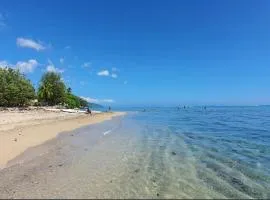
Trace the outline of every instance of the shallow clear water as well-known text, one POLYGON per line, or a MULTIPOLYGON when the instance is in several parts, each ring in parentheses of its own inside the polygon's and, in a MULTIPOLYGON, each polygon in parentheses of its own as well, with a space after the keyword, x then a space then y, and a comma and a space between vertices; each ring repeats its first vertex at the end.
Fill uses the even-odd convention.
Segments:
POLYGON ((270 111, 269 107, 210 107, 205 110, 199 107, 190 108, 177 110, 176 108, 157 108, 147 109, 147 111, 133 116, 133 120, 140 124, 141 132, 137 134, 141 136, 141 141, 138 147, 148 155, 144 164, 148 166, 148 171, 144 174, 150 179, 159 179, 161 192, 165 197, 204 197, 255 198, 270 198, 270 111))
MULTIPOLYGON (((270 198, 270 107, 209 107, 205 109, 197 107, 183 109, 169 108, 147 108, 145 112, 141 112, 141 108, 137 108, 124 117, 116 118, 102 123, 84 127, 68 134, 61 135, 58 139, 47 144, 48 152, 37 158, 18 166, 13 166, 0 173, 0 180, 10 180, 0 183, 1 197, 64 198, 189 198, 270 198), (10 191, 6 192, 10 186, 10 191)), ((39 151, 35 148, 34 153, 39 151)))

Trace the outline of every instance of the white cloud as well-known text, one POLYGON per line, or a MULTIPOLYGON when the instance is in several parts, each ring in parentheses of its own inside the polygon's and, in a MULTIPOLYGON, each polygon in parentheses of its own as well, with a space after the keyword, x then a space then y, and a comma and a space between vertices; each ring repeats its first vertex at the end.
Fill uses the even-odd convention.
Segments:
POLYGON ((85 68, 89 68, 90 67, 92 63, 90 62, 87 62, 83 63, 82 67, 85 68))
POLYGON ((111 77, 116 79, 118 76, 117 74, 113 73, 112 72, 111 77))
POLYGON ((110 74, 108 70, 103 70, 99 72, 96 74, 99 76, 109 76, 110 74))
POLYGON ((62 65, 64 62, 64 58, 60 58, 60 60, 59 60, 62 65))
POLYGON ((71 49, 71 46, 67 46, 63 49, 71 49))
POLYGON ((34 70, 39 64, 35 59, 31 59, 27 61, 18 61, 16 65, 14 66, 17 68, 22 72, 25 73, 30 73, 34 71, 34 70))
POLYGON ((113 103, 116 102, 112 99, 98 99, 94 98, 86 97, 81 96, 81 98, 82 98, 88 102, 93 103, 113 103))
POLYGON ((99 103, 99 100, 94 98, 86 97, 81 96, 81 98, 85 100, 90 103, 99 103))
POLYGON ((119 76, 115 73, 120 71, 119 70, 119 69, 115 67, 113 67, 112 70, 111 77, 115 79, 119 76))
POLYGON ((119 77, 118 76, 115 72, 119 70, 115 68, 112 68, 112 72, 110 72, 107 70, 103 70, 98 72, 97 75, 100 76, 109 76, 115 79, 119 77))
POLYGON ((1 62, 0 60, 0 68, 3 68, 11 66, 6 60, 2 60, 1 62))
POLYGON ((126 81, 124 81, 125 86, 128 82, 126 81))
POLYGON ((48 72, 62 73, 64 72, 64 70, 57 68, 53 65, 48 65, 46 69, 48 72))
POLYGON ((64 71, 64 69, 60 69, 56 67, 55 66, 52 62, 51 60, 48 60, 49 65, 47 65, 46 69, 48 72, 63 73, 64 71))
POLYGON ((29 73, 33 72, 35 68, 39 65, 38 61, 34 59, 30 59, 27 61, 18 61, 15 65, 8 62, 4 60, 2 61, 0 61, 0 68, 9 67, 17 69, 19 69, 20 72, 25 73, 29 73))
POLYGON ((36 50, 37 51, 45 50, 46 48, 45 46, 40 43, 42 42, 38 42, 31 39, 23 38, 19 37, 21 38, 17 38, 16 45, 17 43, 17 46, 25 48, 31 48, 36 50))

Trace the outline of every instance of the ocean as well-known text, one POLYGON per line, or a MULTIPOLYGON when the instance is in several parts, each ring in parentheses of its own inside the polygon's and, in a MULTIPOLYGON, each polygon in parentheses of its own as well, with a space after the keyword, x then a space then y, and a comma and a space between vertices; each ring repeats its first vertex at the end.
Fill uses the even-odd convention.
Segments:
POLYGON ((132 161, 140 170, 144 180, 141 184, 151 188, 150 191, 154 190, 158 196, 168 198, 270 198, 270 107, 262 106, 256 107, 208 107, 205 109, 202 107, 180 108, 147 108, 145 112, 139 112, 133 115, 129 116, 127 120, 140 126, 135 134, 138 138, 136 150, 138 157, 132 161))
POLYGON ((147 107, 144 113, 142 108, 133 108, 123 117, 118 117, 102 123, 88 126, 76 130, 67 135, 62 135, 52 142, 48 143, 50 151, 36 159, 24 165, 24 170, 20 166, 16 166, 6 171, 7 177, 9 170, 13 171, 17 169, 23 171, 30 171, 39 184, 32 184, 26 181, 21 181, 18 187, 23 188, 31 188, 31 192, 25 189, 15 194, 19 196, 39 198, 47 197, 72 198, 270 198, 270 107, 252 107, 202 107, 174 108, 147 107), (53 170, 53 166, 61 166, 53 170))

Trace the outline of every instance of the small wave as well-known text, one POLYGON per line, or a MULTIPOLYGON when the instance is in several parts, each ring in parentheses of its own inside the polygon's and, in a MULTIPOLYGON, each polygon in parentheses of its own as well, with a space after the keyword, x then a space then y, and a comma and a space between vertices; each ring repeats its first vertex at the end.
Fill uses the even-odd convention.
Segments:
POLYGON ((102 134, 105 135, 106 135, 112 132, 112 130, 107 130, 109 131, 106 131, 102 134))

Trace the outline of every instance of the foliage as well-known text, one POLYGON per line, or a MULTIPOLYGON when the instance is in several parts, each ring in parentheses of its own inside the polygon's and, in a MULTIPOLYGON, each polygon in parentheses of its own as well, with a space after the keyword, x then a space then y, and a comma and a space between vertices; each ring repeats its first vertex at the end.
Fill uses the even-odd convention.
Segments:
POLYGON ((43 105, 48 105, 52 106, 55 105, 62 104, 69 108, 74 108, 87 107, 89 102, 73 94, 70 87, 67 88, 62 80, 60 74, 53 72, 46 72, 42 77, 39 86, 37 94, 38 98, 38 102, 32 102, 35 98, 35 91, 30 81, 25 78, 25 76, 18 71, 10 68, 0 68, 0 106, 26 106, 32 103, 36 106, 43 105))
POLYGON ((66 94, 65 103, 68 108, 77 108, 84 107, 88 106, 88 102, 81 98, 72 94, 72 93, 67 92, 66 94))
POLYGON ((80 105, 82 107, 88 107, 89 105, 89 103, 85 100, 80 97, 76 97, 79 99, 80 105))
POLYGON ((69 93, 72 93, 72 89, 69 87, 68 86, 67 93, 71 94, 69 93))
POLYGON ((40 85, 38 89, 38 99, 39 101, 48 105, 56 105, 62 103, 64 103, 66 94, 66 88, 64 83, 61 79, 61 78, 60 74, 53 72, 46 72, 42 77, 40 83, 40 85))
POLYGON ((80 107, 80 103, 75 95, 67 93, 67 95, 66 93, 65 103, 68 108, 73 108, 71 109, 75 108, 79 108, 80 107))
POLYGON ((5 106, 9 107, 14 106, 26 106, 30 104, 31 102, 35 97, 35 91, 33 86, 30 81, 25 78, 25 76, 18 71, 11 68, 0 68, 0 106, 5 106))

